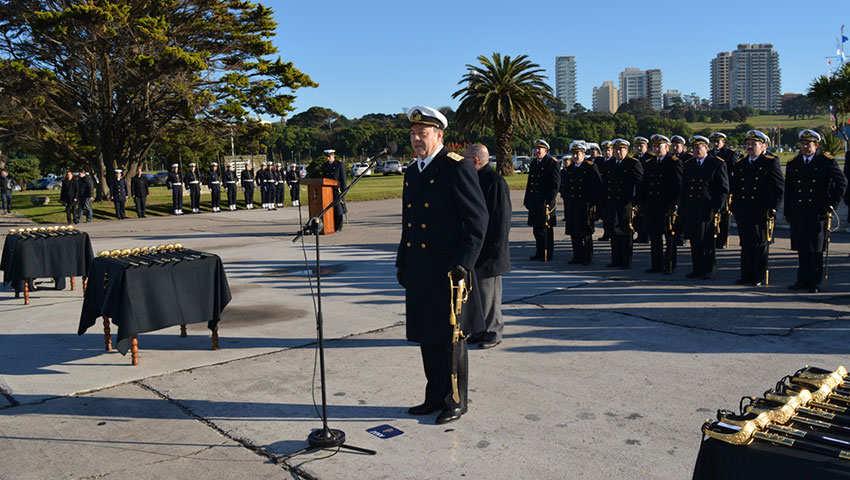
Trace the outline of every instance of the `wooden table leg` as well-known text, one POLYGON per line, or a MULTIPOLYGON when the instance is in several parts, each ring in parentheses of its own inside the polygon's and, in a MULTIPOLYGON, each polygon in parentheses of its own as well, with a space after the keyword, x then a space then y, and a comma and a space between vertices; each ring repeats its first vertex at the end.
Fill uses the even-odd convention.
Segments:
POLYGON ((105 351, 111 351, 112 347, 111 335, 110 326, 110 321, 109 317, 105 316, 104 315, 103 319, 105 346, 105 351))
POLYGON ((25 305, 30 305, 29 292, 29 279, 25 279, 24 284, 24 295, 25 305))
POLYGON ((212 334, 212 350, 218 350, 219 348, 219 343, 218 328, 217 326, 213 329, 212 334))
POLYGON ((70 279, 71 291, 74 291, 75 289, 75 277, 71 276, 70 279))
POLYGON ((139 365, 138 348, 138 343, 136 335, 132 335, 131 340, 132 364, 132 365, 137 366, 139 365))
POLYGON ((186 338, 187 336, 187 328, 185 324, 181 324, 180 329, 180 337, 182 338, 186 338))

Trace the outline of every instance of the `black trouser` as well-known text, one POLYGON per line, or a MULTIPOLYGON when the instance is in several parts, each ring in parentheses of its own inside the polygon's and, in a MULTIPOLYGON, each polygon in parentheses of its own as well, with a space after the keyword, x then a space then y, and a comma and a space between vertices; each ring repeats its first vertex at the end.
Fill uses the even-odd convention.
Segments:
POLYGON ((70 224, 72 223, 76 223, 76 216, 77 202, 69 202, 65 204, 66 222, 70 224))
POLYGON ((142 196, 135 196, 134 199, 135 207, 137 214, 139 218, 146 218, 146 197, 142 196))
POLYGON ((275 195, 276 203, 282 206, 283 206, 285 197, 285 184, 281 183, 277 185, 276 184, 275 190, 276 194, 275 195))
POLYGON ((182 210, 183 206, 183 190, 182 186, 172 186, 172 200, 173 210, 177 211, 178 210, 182 210))
POLYGON ((591 235, 570 235, 573 252, 573 260, 578 263, 589 265, 592 261, 593 241, 591 235))
POLYGON ((767 245, 760 246, 746 245, 742 244, 740 257, 741 267, 741 280, 750 283, 764 282, 766 279, 767 253, 767 245))
POLYGON ((232 184, 228 183, 226 187, 227 197, 229 206, 233 206, 237 204, 237 191, 235 182, 232 184))
POLYGON ((653 234, 649 235, 650 245, 651 250, 650 254, 651 262, 651 269, 657 271, 672 273, 676 266, 677 248, 677 239, 668 232, 663 234, 653 234))
POLYGON ((633 234, 630 233, 626 235, 614 234, 611 238, 612 265, 627 268, 631 268, 633 248, 633 234))
POLYGON ((12 197, 12 191, 9 191, 0 193, 0 197, 2 197, 2 211, 7 213, 11 213, 12 197))
POLYGON ((290 186, 290 198, 293 203, 297 201, 299 201, 300 191, 300 185, 293 185, 295 186, 290 186))
POLYGON ((536 252, 535 256, 541 259, 552 260, 554 251, 554 236, 553 227, 539 226, 533 226, 533 233, 536 243, 536 252))
POLYGON ((451 376, 451 366, 453 350, 451 342, 432 344, 421 344, 420 348, 427 382, 426 387, 425 404, 429 406, 439 406, 443 408, 463 408, 467 407, 468 389, 468 355, 466 339, 459 340, 457 361, 458 369, 458 389, 460 402, 455 402, 452 397, 451 376))
POLYGON ((243 185, 246 209, 249 205, 253 205, 254 189, 254 183, 245 183, 243 185))
POLYGON ((730 224, 730 217, 729 213, 726 209, 722 209, 720 213, 720 217, 719 232, 717 237, 715 240, 715 247, 721 249, 725 248, 728 244, 728 239, 730 224))
POLYGON ((715 257, 715 241, 712 229, 707 229, 703 238, 694 239, 690 239, 693 271, 695 274, 704 275, 713 272, 715 257))
POLYGON ((221 188, 219 184, 212 184, 210 187, 211 195, 211 199, 212 207, 216 209, 220 209, 221 203, 221 188))
POLYGON ((797 275, 797 282, 809 288, 819 287, 823 276, 823 252, 798 251, 798 255, 799 265, 797 275))
POLYGON ((275 187, 274 187, 273 183, 267 182, 264 186, 263 193, 263 201, 268 207, 272 207, 274 202, 274 191, 275 187))
POLYGON ((117 219, 125 219, 125 207, 126 199, 124 200, 113 200, 114 205, 117 219))
POLYGON ((190 193, 190 197, 191 207, 194 211, 200 209, 200 184, 189 184, 190 193))

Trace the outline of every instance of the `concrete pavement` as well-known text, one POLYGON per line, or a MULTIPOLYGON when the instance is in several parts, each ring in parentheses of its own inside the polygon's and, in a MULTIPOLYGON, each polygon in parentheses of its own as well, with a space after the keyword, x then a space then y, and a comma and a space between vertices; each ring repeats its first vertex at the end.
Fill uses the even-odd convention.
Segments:
MULTIPOLYGON (((688 281, 689 250, 680 248, 678 271, 672 276, 642 273, 648 266, 648 246, 638 245, 633 270, 607 270, 608 247, 598 244, 593 267, 568 267, 569 244, 559 226, 553 263, 528 262, 533 243, 518 192, 513 192, 514 220, 511 237, 514 271, 504 278, 505 340, 493 350, 470 349, 470 412, 457 422, 437 427, 432 416, 410 417, 405 409, 422 401, 425 383, 417 346, 404 341, 403 293, 395 283, 393 262, 400 231, 399 200, 350 203, 349 224, 341 234, 322 237, 322 283, 330 427, 345 430, 349 443, 379 451, 375 457, 345 450, 300 453, 311 430, 319 427, 314 308, 304 260, 314 261, 314 238, 306 237, 304 246, 290 241, 298 223, 298 209, 260 210, 80 224, 91 235, 95 251, 175 242, 222 256, 233 295, 220 325, 221 350, 211 352, 205 324, 189 325, 189 338, 180 338, 176 328, 139 335, 141 365, 134 367, 117 352, 104 352, 100 325, 77 337, 82 292, 38 290, 27 308, 6 288, 0 296, 0 478, 199 478, 217 474, 223 478, 689 478, 699 446, 701 422, 719 408, 736 408, 740 396, 760 394, 781 377, 808 363, 829 368, 849 364, 846 348, 850 334, 850 250, 845 233, 833 236, 828 292, 815 295, 791 293, 796 257, 788 248, 787 231, 778 230, 771 258, 771 287, 737 288, 737 237, 718 257, 718 280, 688 281), (381 440, 365 431, 386 423, 405 432, 400 436, 381 440)), ((20 225, 20 220, 0 217, 0 231, 20 225)))

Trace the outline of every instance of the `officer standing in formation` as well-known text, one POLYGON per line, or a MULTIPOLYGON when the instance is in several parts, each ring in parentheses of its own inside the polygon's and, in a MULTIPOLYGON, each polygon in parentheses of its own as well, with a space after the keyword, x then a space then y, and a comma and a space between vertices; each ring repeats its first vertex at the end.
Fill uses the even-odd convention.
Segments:
MULTIPOLYGON (((345 189, 347 182, 345 169, 341 162, 335 161, 335 150, 330 149, 323 152, 328 156, 328 161, 323 165, 322 172, 322 177, 337 181, 338 185, 333 187, 333 199, 336 201, 341 191, 345 189)), ((347 208, 344 201, 334 207, 334 217, 335 231, 342 231, 344 216, 347 212, 347 208)))
POLYGON ((236 173, 233 171, 234 163, 228 163, 223 176, 223 180, 227 194, 228 207, 230 211, 235 211, 237 203, 237 178, 236 173))
POLYGON ((788 288, 792 290, 807 290, 813 293, 819 292, 823 274, 823 253, 827 245, 828 218, 835 214, 835 210, 847 186, 847 180, 837 162, 832 156, 819 150, 820 134, 809 129, 799 132, 800 153, 787 163, 786 170, 786 186, 784 206, 784 215, 791 227, 791 249, 797 251, 799 263, 796 282, 788 288))
POLYGON ((644 175, 643 167, 640 161, 628 155, 630 143, 624 139, 618 138, 613 141, 613 147, 614 159, 606 174, 606 189, 602 199, 611 229, 611 262, 606 267, 629 269, 632 264, 633 240, 634 230, 633 226, 634 208, 644 175))
POLYGON ((643 212, 644 229, 649 238, 651 265, 645 272, 671 274, 676 266, 676 240, 673 235, 675 230, 673 220, 678 204, 682 180, 683 165, 677 157, 669 153, 671 141, 664 135, 656 134, 651 137, 653 158, 644 163, 644 177, 640 198, 640 208, 643 212), (666 243, 666 251, 663 244, 666 243))
POLYGON ((684 164, 682 192, 679 203, 682 222, 683 237, 690 240, 691 247, 693 271, 686 275, 689 278, 710 279, 715 260, 715 239, 717 232, 718 214, 726 203, 729 192, 729 184, 726 164, 723 160, 708 154, 709 139, 703 136, 691 136, 690 143, 693 157, 684 164))
POLYGON ((260 189, 261 197, 261 207, 270 210, 272 206, 270 198, 270 188, 273 188, 271 175, 266 162, 260 162, 260 169, 256 175, 256 181, 260 189))
POLYGON ((510 271, 509 237, 512 209, 508 184, 489 163, 489 151, 483 144, 471 144, 464 150, 463 158, 472 162, 478 173, 478 180, 488 212, 487 228, 481 251, 475 265, 475 272, 478 279, 485 330, 469 337, 467 344, 477 344, 482 349, 493 348, 501 343, 503 334, 504 322, 501 309, 502 297, 502 276, 510 271))
POLYGON ((586 144, 581 141, 575 141, 570 144, 570 151, 572 155, 572 164, 562 170, 561 194, 564 201, 565 219, 565 233, 571 236, 573 258, 567 263, 587 265, 592 263, 594 225, 597 205, 602 191, 602 178, 597 166, 593 160, 585 159, 586 144))
POLYGON ((747 154, 729 165, 730 173, 730 205, 735 218, 741 247, 740 262, 740 278, 734 282, 740 285, 761 286, 768 281, 766 272, 768 259, 769 234, 778 208, 782 199, 784 187, 784 180, 778 156, 766 153, 769 139, 762 131, 752 130, 747 133, 745 144, 747 154))
POLYGON ((252 169, 252 162, 247 162, 245 168, 241 173, 240 179, 245 200, 245 209, 253 209, 253 202, 255 181, 252 169))
MULTIPOLYGON (((635 153, 635 157, 640 163, 643 168, 648 161, 654 159, 653 155, 649 152, 649 140, 642 136, 638 136, 633 139, 635 153)), ((648 233, 645 230, 645 214, 639 206, 635 213, 632 221, 637 237, 633 243, 649 243, 648 233)))
POLYGON ((211 194, 212 212, 220 212, 221 200, 221 176, 219 171, 217 162, 212 162, 210 171, 207 179, 211 194))
POLYGON ((291 165, 289 170, 286 175, 286 181, 289 186, 291 202, 292 206, 300 206, 300 175, 297 170, 295 165, 291 165))
POLYGON ((600 163, 597 163, 602 179, 602 191, 597 209, 597 217, 602 220, 603 228, 603 235, 597 240, 602 241, 610 241, 612 236, 611 234, 612 228, 610 221, 610 216, 607 212, 606 202, 600 200, 605 198, 606 193, 609 189, 608 180, 608 172, 610 168, 615 162, 613 158, 613 142, 608 140, 601 142, 601 155, 602 159, 600 163))
POLYGON ((277 163, 275 170, 275 202, 276 206, 280 208, 284 207, 285 190, 286 182, 286 173, 281 163, 277 163))
POLYGON ((556 224, 555 208, 556 196, 560 189, 561 176, 557 160, 549 154, 549 145, 544 139, 536 139, 533 150, 535 158, 530 165, 523 205, 528 211, 528 225, 532 227, 536 245, 536 253, 529 259, 533 260, 552 261, 554 248, 554 233, 553 228, 556 224))
POLYGON ((123 177, 123 172, 120 168, 114 170, 115 175, 111 182, 109 187, 110 191, 110 198, 114 205, 117 219, 125 219, 125 206, 128 193, 128 187, 126 181, 123 177))
POLYGON ((174 215, 182 215, 183 213, 182 209, 183 205, 183 184, 182 177, 178 171, 179 165, 176 163, 171 165, 172 170, 168 175, 166 181, 166 186, 172 193, 172 204, 174 215))
POLYGON ((200 213, 200 192, 202 179, 200 173, 197 169, 195 163, 189 163, 189 172, 185 175, 184 182, 189 189, 191 209, 193 213, 200 213))
MULTIPOLYGON (((726 163, 729 175, 732 175, 731 167, 737 159, 735 152, 725 146, 726 139, 726 135, 721 132, 713 132, 708 136, 713 148, 709 153, 714 156, 721 159, 726 163)), ((716 249, 725 249, 728 245, 728 241, 730 222, 730 207, 727 203, 733 201, 733 197, 728 197, 726 206, 725 204, 720 212, 720 227, 718 235, 715 242, 716 249)))
POLYGON ((468 374, 466 340, 462 338, 453 345, 450 318, 451 289, 449 283, 449 273, 454 282, 464 279, 471 288, 468 302, 464 305, 458 322, 465 336, 483 331, 479 291, 474 268, 484 240, 488 221, 487 209, 478 180, 478 176, 472 164, 443 146, 443 135, 448 122, 444 115, 431 107, 416 106, 409 110, 411 146, 417 157, 405 172, 403 192, 403 228, 396 261, 398 281, 406 291, 406 336, 408 340, 419 343, 427 382, 424 402, 407 410, 411 415, 423 415, 440 411, 435 423, 442 424, 459 419, 467 410, 467 392, 468 374), (458 398, 454 399, 452 385, 452 363, 457 365, 458 398))
POLYGON ((146 218, 146 200, 149 194, 149 191, 147 179, 143 176, 141 167, 138 167, 136 175, 131 180, 131 186, 130 191, 131 195, 134 200, 136 212, 138 218, 146 218))

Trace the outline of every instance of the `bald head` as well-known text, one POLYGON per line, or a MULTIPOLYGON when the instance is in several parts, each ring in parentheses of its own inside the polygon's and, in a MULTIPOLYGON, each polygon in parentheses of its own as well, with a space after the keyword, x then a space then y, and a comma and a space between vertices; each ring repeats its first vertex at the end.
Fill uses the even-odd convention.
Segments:
POLYGON ((471 144, 466 147, 463 154, 464 158, 471 160, 475 166, 478 171, 489 163, 489 152, 485 145, 479 144, 471 144))

